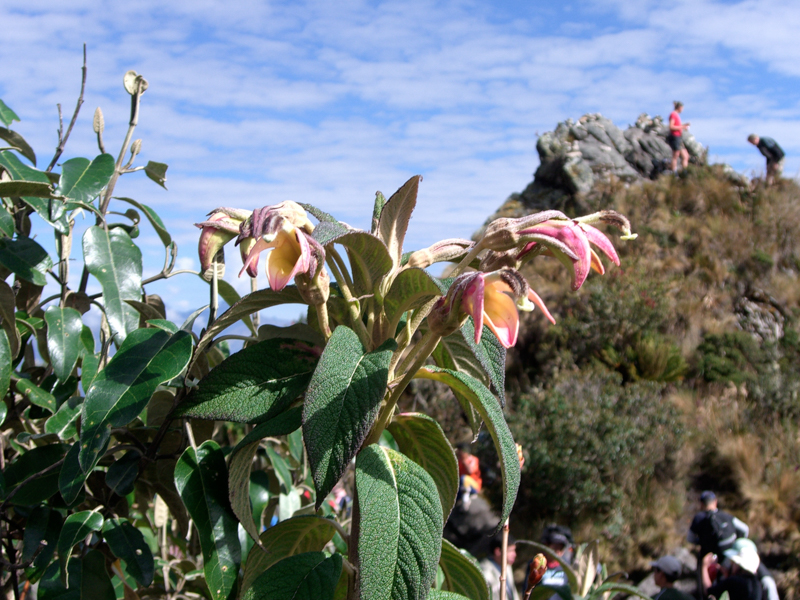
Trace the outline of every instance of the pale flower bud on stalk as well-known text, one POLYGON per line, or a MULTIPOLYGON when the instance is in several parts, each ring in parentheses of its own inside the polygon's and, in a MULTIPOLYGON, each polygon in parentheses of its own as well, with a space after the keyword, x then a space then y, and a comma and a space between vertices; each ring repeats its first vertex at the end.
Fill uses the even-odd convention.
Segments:
POLYGON ((466 255, 475 244, 469 240, 455 238, 443 240, 427 248, 413 252, 409 257, 407 264, 408 267, 425 268, 435 263, 449 261, 454 261, 459 259, 466 255))

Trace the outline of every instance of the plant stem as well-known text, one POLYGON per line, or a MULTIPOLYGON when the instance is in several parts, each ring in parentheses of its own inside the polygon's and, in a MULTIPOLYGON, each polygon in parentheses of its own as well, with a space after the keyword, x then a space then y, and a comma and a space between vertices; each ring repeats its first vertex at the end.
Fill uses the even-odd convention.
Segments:
POLYGON ((358 336, 362 344, 367 350, 371 350, 371 341, 365 326, 360 315, 360 304, 358 300, 353 297, 351 288, 346 281, 335 260, 331 257, 337 253, 333 251, 326 256, 326 261, 338 284, 343 297, 347 303, 350 314, 351 326, 358 336))
POLYGON ((59 131, 59 142, 54 156, 49 165, 45 171, 50 172, 57 162, 63 152, 68 139, 75 124, 81 107, 84 101, 84 93, 87 74, 86 53, 86 43, 83 46, 83 55, 82 78, 81 89, 74 113, 65 135, 61 136, 62 130, 60 126, 59 131))
POLYGON ((329 340, 332 334, 329 323, 329 319, 326 301, 314 306, 315 307, 320 328, 326 341, 329 340))
POLYGON ((467 254, 449 274, 450 277, 455 277, 462 273, 465 268, 469 266, 473 259, 477 257, 478 255, 483 249, 481 242, 479 240, 475 245, 467 254))
POLYGON ((429 331, 418 344, 417 348, 413 350, 415 357, 411 367, 391 392, 386 402, 382 407, 377 420, 370 433, 363 444, 362 448, 379 441, 381 435, 390 420, 399 399, 418 370, 425 362, 441 339, 439 335, 429 331))

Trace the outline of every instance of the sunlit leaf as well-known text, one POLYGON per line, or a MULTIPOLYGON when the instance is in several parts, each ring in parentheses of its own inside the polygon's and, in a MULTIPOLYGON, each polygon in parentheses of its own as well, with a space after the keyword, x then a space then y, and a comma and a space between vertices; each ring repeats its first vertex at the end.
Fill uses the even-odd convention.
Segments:
POLYGON ((439 565, 443 572, 445 580, 442 589, 462 595, 473 600, 491 600, 488 586, 483 574, 477 562, 474 558, 464 551, 460 550, 447 540, 443 540, 439 565))
POLYGON ((341 325, 336 328, 323 353, 309 384, 304 405, 303 422, 303 433, 317 493, 316 506, 319 507, 324 499, 339 480, 366 437, 376 418, 386 390, 389 363, 396 343, 390 339, 373 352, 365 353, 357 335, 350 329, 341 325))
POLYGON ((430 365, 426 365, 417 372, 416 377, 435 380, 443 382, 469 400, 472 405, 481 415, 493 440, 500 462, 503 479, 503 502, 498 530, 508 517, 515 501, 520 479, 520 466, 515 444, 498 401, 480 381, 468 375, 430 365))
POLYGON ((20 121, 20 119, 16 113, 10 108, 0 99, 0 119, 6 126, 10 126, 13 121, 20 121))
POLYGON ((91 226, 83 236, 83 251, 86 268, 100 283, 103 293, 103 302, 109 325, 117 343, 122 343, 127 335, 138 328, 139 320, 137 311, 126 304, 125 300, 141 300, 142 260, 141 252, 126 232, 118 227, 108 231, 98 226, 91 226))
POLYGON ((400 265, 404 239, 412 213, 415 208, 419 184, 422 178, 421 176, 414 176, 409 180, 391 196, 382 209, 379 221, 377 236, 386 244, 395 267, 400 265))
POLYGON ((138 329, 128 336, 106 367, 97 375, 87 393, 82 410, 81 448, 80 461, 82 468, 88 473, 98 459, 100 451, 108 441, 111 427, 124 426, 141 413, 158 385, 179 376, 191 357, 192 337, 187 332, 181 331, 173 335, 158 329, 138 329))
POLYGON ((342 558, 340 554, 327 555, 322 552, 308 552, 283 559, 257 578, 242 596, 243 600, 270 600, 280 598, 299 600, 332 600, 342 569, 342 558))
POLYGON ((168 168, 167 164, 150 161, 146 164, 144 171, 149 178, 165 189, 167 189, 165 185, 166 179, 166 172, 168 168))
POLYGON ((0 197, 18 197, 25 196, 37 198, 55 198, 52 186, 49 182, 42 182, 19 180, 14 180, 10 181, 4 181, 0 182, 0 197))
POLYGON ((78 311, 72 308, 65 308, 58 306, 52 306, 47 309, 44 317, 48 327, 47 332, 47 342, 48 352, 53 369, 60 381, 65 381, 71 374, 79 357, 82 346, 80 337, 82 332, 83 326, 81 315, 78 311))
POLYGON ((194 393, 178 407, 176 414, 196 418, 256 423, 270 419, 280 413, 307 388, 321 351, 297 340, 273 339, 254 344, 232 355, 215 368, 202 380, 194 393))
POLYGON ((416 308, 435 297, 441 295, 439 288, 431 276, 424 269, 410 268, 400 272, 394 280, 390 289, 384 300, 384 309, 390 324, 390 331, 394 331, 403 313, 416 308))
POLYGON ((157 213, 152 208, 133 199, 122 197, 116 197, 113 199, 122 201, 132 205, 140 210, 150 222, 159 238, 165 247, 169 245, 172 239, 163 222, 157 213))
POLYGON ((280 522, 260 535, 260 546, 254 546, 246 561, 242 583, 242 589, 247 590, 256 578, 277 562, 287 557, 306 552, 320 552, 330 542, 337 530, 332 520, 313 515, 299 516, 280 522))
POLYGON ((360 509, 358 529, 358 565, 362 599, 378 600, 423 598, 427 595, 436 576, 437 565, 441 551, 441 534, 443 526, 442 510, 437 489, 430 475, 421 467, 405 456, 390 449, 373 444, 362 450, 356 459, 355 480, 360 509))
POLYGON ((102 528, 104 520, 102 515, 98 512, 92 511, 81 511, 69 515, 65 520, 59 536, 57 547, 62 573, 62 582, 68 581, 68 559, 72 548, 86 537, 89 533, 98 531, 102 528))
POLYGON ((458 464, 454 452, 441 427, 435 420, 426 415, 418 413, 403 413, 395 416, 387 428, 392 435, 401 452, 425 469, 431 476, 437 487, 443 511, 443 517, 446 521, 455 503, 459 485, 458 464))

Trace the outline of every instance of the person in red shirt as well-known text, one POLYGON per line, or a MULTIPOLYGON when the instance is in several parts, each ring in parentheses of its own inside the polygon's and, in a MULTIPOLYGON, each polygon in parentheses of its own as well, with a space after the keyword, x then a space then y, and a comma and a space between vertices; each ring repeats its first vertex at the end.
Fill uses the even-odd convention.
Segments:
POLYGON ((471 453, 469 444, 463 443, 458 445, 456 452, 458 463, 459 475, 465 488, 472 487, 476 493, 482 491, 482 480, 480 468, 479 459, 471 453))
POLYGON ((669 134, 667 138, 668 143, 673 152, 671 167, 673 172, 677 172, 677 167, 678 157, 680 156, 682 160, 682 166, 684 169, 688 166, 689 158, 689 154, 683 143, 682 134, 690 125, 690 123, 681 123, 680 113, 683 111, 683 103, 679 101, 674 101, 674 111, 669 115, 669 134))

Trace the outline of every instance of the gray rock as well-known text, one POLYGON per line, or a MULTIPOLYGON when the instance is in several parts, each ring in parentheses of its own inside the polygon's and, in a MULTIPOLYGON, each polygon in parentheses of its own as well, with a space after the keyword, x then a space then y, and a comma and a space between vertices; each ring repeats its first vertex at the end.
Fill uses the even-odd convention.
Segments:
MULTIPOLYGON (((584 194, 590 191, 597 180, 612 176, 630 182, 640 179, 656 177, 668 167, 673 153, 665 140, 669 132, 660 116, 652 117, 643 113, 637 119, 635 124, 623 131, 608 119, 597 113, 583 115, 576 123, 569 119, 558 124, 555 129, 540 136, 537 142, 540 164, 535 175, 535 182, 574 195, 584 194)), ((706 160, 706 149, 687 131, 684 135, 684 143, 693 161, 704 164, 706 160)))

